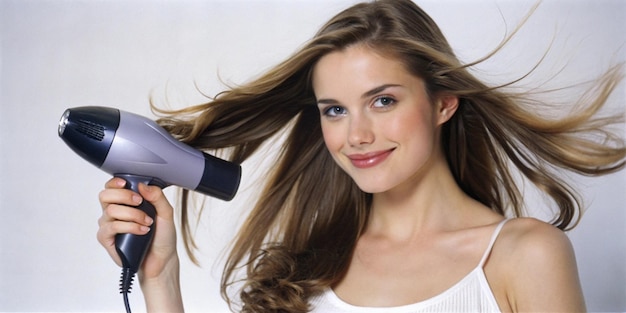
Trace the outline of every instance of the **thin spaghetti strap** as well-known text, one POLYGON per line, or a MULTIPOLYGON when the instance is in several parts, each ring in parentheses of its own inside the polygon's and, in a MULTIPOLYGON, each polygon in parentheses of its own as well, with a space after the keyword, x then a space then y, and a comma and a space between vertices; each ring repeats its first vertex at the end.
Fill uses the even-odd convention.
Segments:
POLYGON ((499 223, 493 233, 490 240, 489 244, 480 261, 479 266, 481 268, 483 267, 490 254, 492 249, 499 234, 504 225, 509 219, 505 219, 499 223))

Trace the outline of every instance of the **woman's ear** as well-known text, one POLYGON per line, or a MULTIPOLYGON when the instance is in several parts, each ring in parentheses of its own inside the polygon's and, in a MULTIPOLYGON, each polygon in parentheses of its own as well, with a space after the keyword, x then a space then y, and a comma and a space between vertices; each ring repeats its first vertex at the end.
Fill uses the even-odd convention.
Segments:
POLYGON ((457 96, 451 95, 442 95, 438 97, 437 103, 438 117, 438 121, 437 125, 441 125, 448 121, 455 113, 457 109, 459 104, 459 100, 457 96))

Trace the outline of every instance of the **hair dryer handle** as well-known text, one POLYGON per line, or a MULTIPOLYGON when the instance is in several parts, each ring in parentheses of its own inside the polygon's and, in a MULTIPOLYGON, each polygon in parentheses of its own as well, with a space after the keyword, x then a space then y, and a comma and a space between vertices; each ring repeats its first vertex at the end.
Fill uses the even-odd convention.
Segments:
MULTIPOLYGON (((124 268, 129 268, 135 273, 137 272, 149 248, 153 238, 155 229, 155 225, 153 224, 149 232, 145 235, 123 234, 117 234, 115 238, 115 244, 117 252, 121 259, 124 268)), ((140 176, 128 174, 119 174, 114 177, 119 177, 126 180, 125 188, 139 193, 138 187, 140 183, 149 184, 154 184, 154 179, 151 177, 140 176)), ((150 202, 143 200, 139 206, 134 207, 141 210, 154 219, 156 218, 156 209, 150 202)))

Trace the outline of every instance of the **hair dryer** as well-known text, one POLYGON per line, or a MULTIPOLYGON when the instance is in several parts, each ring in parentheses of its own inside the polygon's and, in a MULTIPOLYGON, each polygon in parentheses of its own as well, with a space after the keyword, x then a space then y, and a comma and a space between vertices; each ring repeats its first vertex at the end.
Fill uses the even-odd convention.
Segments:
MULTIPOLYGON (((112 108, 87 106, 68 109, 64 112, 59 122, 58 133, 70 148, 83 158, 108 173, 127 180, 126 188, 138 192, 139 183, 156 185, 162 188, 172 185, 176 185, 224 200, 231 200, 237 191, 240 181, 241 169, 239 165, 215 157, 195 149, 177 140, 153 121, 145 117, 112 108)), ((152 240, 154 228, 148 234, 141 236, 129 234, 120 234, 116 236, 116 249, 122 260, 124 268, 130 269, 132 274, 136 273, 144 258, 152 240)), ((138 207, 154 219, 157 211, 148 201, 143 201, 138 207)))

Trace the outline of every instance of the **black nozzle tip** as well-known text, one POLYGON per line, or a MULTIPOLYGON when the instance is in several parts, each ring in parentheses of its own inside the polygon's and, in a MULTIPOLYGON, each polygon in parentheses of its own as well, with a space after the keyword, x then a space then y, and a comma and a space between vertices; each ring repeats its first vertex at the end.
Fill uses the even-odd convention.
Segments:
POLYGON ((65 110, 59 121, 58 134, 63 141, 73 150, 87 161, 99 167, 104 163, 119 124, 120 118, 119 110, 105 107, 80 107, 65 110))
POLYGON ((195 190, 222 200, 229 201, 233 199, 239 188, 241 177, 241 165, 223 160, 203 152, 205 159, 205 166, 203 175, 199 184, 195 190))

